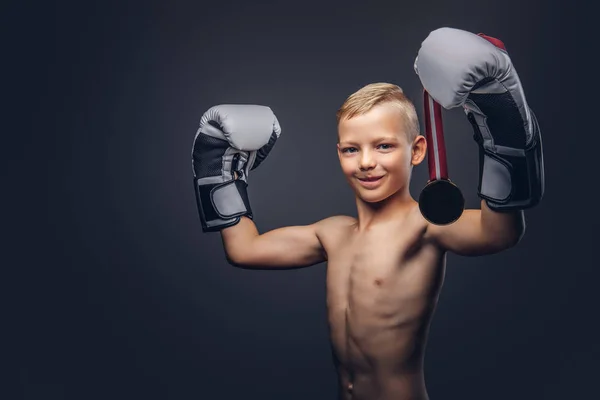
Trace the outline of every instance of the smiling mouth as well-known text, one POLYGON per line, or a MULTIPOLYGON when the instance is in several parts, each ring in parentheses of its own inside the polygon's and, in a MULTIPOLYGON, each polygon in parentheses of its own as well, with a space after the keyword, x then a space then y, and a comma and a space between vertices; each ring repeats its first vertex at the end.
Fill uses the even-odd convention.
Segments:
POLYGON ((361 181, 366 182, 373 182, 377 181, 383 177, 384 176, 379 176, 381 177, 365 178, 357 178, 361 181))

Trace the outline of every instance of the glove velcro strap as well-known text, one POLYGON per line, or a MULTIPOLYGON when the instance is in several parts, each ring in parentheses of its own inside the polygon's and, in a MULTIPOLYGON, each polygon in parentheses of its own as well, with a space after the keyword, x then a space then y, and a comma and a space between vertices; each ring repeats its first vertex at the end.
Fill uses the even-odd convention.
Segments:
POLYGON ((494 154, 483 151, 482 157, 483 161, 480 165, 480 180, 478 190, 479 196, 489 201, 499 204, 505 204, 515 197, 516 193, 521 191, 523 187, 517 187, 518 178, 514 176, 514 170, 520 168, 515 164, 522 164, 524 159, 517 157, 507 157, 499 158, 494 154))
POLYGON ((537 145, 519 154, 506 154, 511 152, 501 152, 494 153, 487 151, 480 147, 480 156, 483 160, 480 164, 480 178, 478 193, 481 198, 485 199, 489 207, 496 211, 530 208, 538 204, 542 196, 543 188, 543 178, 541 152, 541 145, 537 145))
POLYGON ((217 231, 230 226, 237 224, 243 215, 252 218, 252 213, 247 192, 247 184, 241 179, 228 181, 224 183, 208 184, 199 185, 196 179, 194 183, 196 191, 196 196, 199 213, 202 224, 203 231, 217 231))
POLYGON ((210 190, 211 202, 217 215, 222 218, 229 218, 236 217, 250 213, 250 208, 247 193, 247 183, 239 179, 216 185, 210 190))

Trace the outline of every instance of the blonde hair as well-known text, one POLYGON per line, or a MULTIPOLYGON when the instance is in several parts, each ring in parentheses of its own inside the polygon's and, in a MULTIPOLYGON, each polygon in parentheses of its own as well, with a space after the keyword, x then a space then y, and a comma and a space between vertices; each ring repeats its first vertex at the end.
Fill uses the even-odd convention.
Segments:
POLYGON ((391 103, 399 110, 403 118, 408 141, 411 143, 419 133, 419 123, 414 104, 406 96, 403 91, 399 86, 388 83, 372 83, 363 87, 348 97, 336 114, 338 124, 343 119, 349 119, 355 116, 366 113, 377 105, 385 103, 391 103))

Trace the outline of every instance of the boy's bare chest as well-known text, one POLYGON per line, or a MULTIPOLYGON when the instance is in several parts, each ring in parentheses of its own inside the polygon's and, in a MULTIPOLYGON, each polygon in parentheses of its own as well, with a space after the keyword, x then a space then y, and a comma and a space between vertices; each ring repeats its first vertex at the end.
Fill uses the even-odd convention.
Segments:
POLYGON ((328 317, 332 341, 338 358, 347 364, 361 359, 347 347, 350 336, 354 345, 360 347, 361 354, 380 359, 385 354, 402 359, 398 345, 410 341, 414 332, 427 321, 435 305, 443 279, 445 267, 445 255, 425 239, 425 224, 403 224, 394 229, 376 231, 361 235, 350 233, 336 242, 328 242, 327 291, 328 317))
POLYGON ((352 237, 344 243, 340 245, 338 249, 328 261, 328 269, 332 274, 329 276, 334 280, 341 278, 351 279, 362 278, 388 277, 396 271, 401 264, 405 251, 399 246, 403 246, 402 241, 390 235, 373 235, 360 236, 352 237))
POLYGON ((419 226, 412 226, 408 225, 397 229, 388 229, 360 234, 356 233, 350 234, 338 243, 336 247, 328 251, 327 286, 330 301, 343 299, 350 300, 352 295, 375 297, 384 296, 386 292, 394 293, 395 296, 409 295, 411 291, 419 290, 417 286, 426 285, 436 264, 435 250, 423 241, 424 230, 419 226))

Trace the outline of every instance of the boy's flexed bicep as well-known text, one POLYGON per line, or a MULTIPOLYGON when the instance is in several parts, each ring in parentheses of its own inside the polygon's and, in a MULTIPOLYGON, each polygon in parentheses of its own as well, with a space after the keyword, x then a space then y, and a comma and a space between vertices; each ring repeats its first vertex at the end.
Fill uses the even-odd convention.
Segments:
POLYGON ((293 268, 306 267, 326 261, 327 256, 319 237, 319 232, 322 228, 323 221, 308 225, 283 227, 259 234, 253 221, 248 218, 243 217, 239 224, 225 229, 221 232, 228 260, 231 264, 243 268, 293 268))
POLYGON ((525 223, 523 211, 501 212, 495 212, 486 205, 485 201, 481 201, 481 210, 473 209, 465 210, 460 218, 454 223, 447 225, 439 225, 429 224, 426 235, 431 240, 445 250, 464 256, 477 256, 493 254, 507 249, 517 244, 523 236, 525 229, 525 223))

